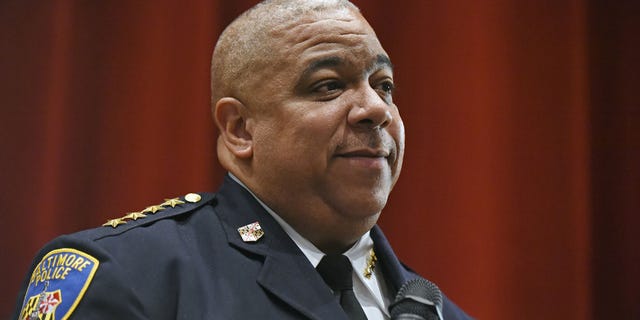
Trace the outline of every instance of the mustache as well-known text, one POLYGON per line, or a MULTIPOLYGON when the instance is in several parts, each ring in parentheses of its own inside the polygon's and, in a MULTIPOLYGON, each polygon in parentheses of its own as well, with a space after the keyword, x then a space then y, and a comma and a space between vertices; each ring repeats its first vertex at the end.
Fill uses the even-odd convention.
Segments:
POLYGON ((352 150, 365 149, 382 150, 388 152, 389 156, 394 162, 397 156, 398 148, 396 141, 385 131, 376 131, 351 135, 350 135, 338 144, 336 149, 336 153, 341 154, 339 153, 347 152, 352 150))

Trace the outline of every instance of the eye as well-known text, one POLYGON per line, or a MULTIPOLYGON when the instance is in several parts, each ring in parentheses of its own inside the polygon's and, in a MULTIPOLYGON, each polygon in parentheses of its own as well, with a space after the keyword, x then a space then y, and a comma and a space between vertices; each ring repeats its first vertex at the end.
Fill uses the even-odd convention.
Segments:
POLYGON ((389 94, 392 94, 395 88, 394 84, 390 80, 386 80, 388 81, 383 82, 380 86, 383 91, 389 94))
POLYGON ((374 86, 374 88, 383 98, 386 97, 391 97, 395 89, 395 86, 392 80, 388 79, 385 79, 374 86))
POLYGON ((338 80, 334 79, 330 79, 328 80, 324 80, 317 83, 312 87, 312 92, 317 95, 323 98, 329 99, 337 97, 341 93, 345 87, 343 83, 338 80))

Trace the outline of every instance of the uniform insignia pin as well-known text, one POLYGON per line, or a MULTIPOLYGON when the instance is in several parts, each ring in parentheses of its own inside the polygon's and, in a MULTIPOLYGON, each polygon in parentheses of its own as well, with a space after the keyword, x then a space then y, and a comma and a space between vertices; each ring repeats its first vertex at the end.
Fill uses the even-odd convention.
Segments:
POLYGON ((136 220, 140 218, 142 218, 146 217, 146 215, 140 212, 132 212, 120 219, 130 219, 135 221, 136 220))
POLYGON ((184 204, 185 202, 178 199, 180 198, 173 198, 171 199, 165 199, 165 202, 160 205, 163 206, 170 206, 173 208, 177 205, 184 204))
POLYGON ((165 210, 165 208, 163 206, 159 205, 152 205, 154 206, 150 206, 139 212, 142 213, 147 213, 154 214, 159 211, 165 210))
POLYGON ((116 219, 112 219, 103 224, 102 226, 110 226, 114 228, 115 228, 119 225, 124 224, 126 224, 126 222, 125 220, 124 222, 122 218, 118 218, 116 219))
POLYGON ((259 240, 264 234, 264 232, 261 228, 260 224, 258 222, 254 222, 254 223, 249 224, 242 227, 238 228, 238 231, 241 236, 242 240, 245 242, 255 242, 259 240))
POLYGON ((367 267, 366 265, 363 275, 364 273, 365 278, 370 279, 374 272, 374 270, 376 266, 377 258, 373 249, 371 249, 369 253, 369 255, 367 259, 367 267))

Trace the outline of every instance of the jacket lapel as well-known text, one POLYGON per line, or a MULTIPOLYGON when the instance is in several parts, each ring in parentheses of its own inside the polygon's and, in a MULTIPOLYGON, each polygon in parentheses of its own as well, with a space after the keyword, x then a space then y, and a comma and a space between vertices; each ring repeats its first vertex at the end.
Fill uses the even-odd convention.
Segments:
POLYGON ((334 298, 330 290, 308 260, 297 246, 271 216, 255 199, 249 192, 226 175, 224 184, 216 195, 219 205, 216 209, 223 224, 228 241, 232 247, 264 257, 264 262, 257 276, 258 284, 290 306, 312 319, 347 319, 339 304, 334 298), (258 222, 265 233, 257 242, 244 242, 236 229, 254 222, 258 222))
POLYGON ((411 271, 400 262, 391 247, 388 241, 380 229, 376 224, 371 230, 370 234, 374 243, 374 250, 378 259, 390 293, 392 300, 402 285, 409 280, 419 277, 416 273, 411 271))
MULTIPOLYGON (((417 278, 422 278, 417 273, 407 267, 399 261, 386 238, 378 226, 376 225, 371 231, 371 236, 374 242, 374 248, 382 269, 391 297, 391 303, 393 303, 400 288, 408 281, 417 278)), ((442 307, 438 309, 439 319, 443 318, 442 314, 443 310, 442 307)), ((447 307, 447 298, 443 295, 443 305, 447 307)))
POLYGON ((298 260, 294 262, 290 257, 276 255, 267 256, 263 267, 258 278, 258 283, 288 304, 310 318, 315 319, 342 319, 347 320, 346 316, 327 286, 308 261, 304 261, 306 265, 298 264, 298 260))

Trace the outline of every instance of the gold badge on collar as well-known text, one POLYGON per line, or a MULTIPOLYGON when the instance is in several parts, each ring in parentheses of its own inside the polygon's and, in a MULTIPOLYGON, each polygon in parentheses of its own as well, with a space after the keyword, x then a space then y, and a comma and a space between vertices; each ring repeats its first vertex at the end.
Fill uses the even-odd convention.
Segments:
POLYGON ((241 237, 244 242, 255 242, 259 240, 264 234, 264 232, 258 222, 254 222, 254 223, 249 224, 242 227, 238 228, 238 231, 241 237))
POLYGON ((369 255, 367 259, 367 266, 366 266, 363 274, 365 278, 370 279, 374 272, 374 270, 376 266, 377 258, 373 249, 371 249, 369 253, 369 255))

